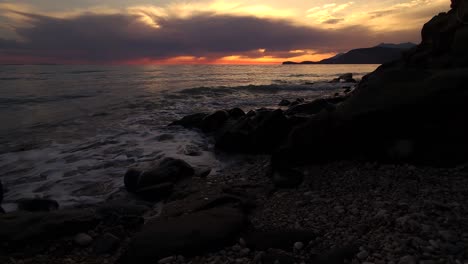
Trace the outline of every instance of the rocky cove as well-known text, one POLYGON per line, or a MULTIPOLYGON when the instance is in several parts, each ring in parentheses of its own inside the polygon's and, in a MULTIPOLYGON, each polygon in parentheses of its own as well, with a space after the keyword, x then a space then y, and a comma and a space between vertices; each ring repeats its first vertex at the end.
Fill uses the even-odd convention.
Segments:
MULTIPOLYGON (((242 157, 216 176, 210 175, 210 169, 194 167, 183 160, 170 158, 130 168, 122 178, 126 189, 107 202, 83 208, 62 209, 52 200, 23 200, 19 205, 20 211, 0 215, 0 263, 333 263, 465 263, 468 258, 467 196, 468 162, 467 120, 468 46, 467 7, 455 2, 449 12, 437 15, 423 27, 421 44, 404 54, 403 59, 382 65, 346 93, 310 101, 283 99, 278 109, 260 109, 246 113, 238 108, 191 115, 170 124, 196 130, 213 137, 217 151, 236 154, 242 157)), ((352 83, 352 76, 344 75, 333 81, 352 83)), ((0 203, 5 188, 0 183, 0 203)))

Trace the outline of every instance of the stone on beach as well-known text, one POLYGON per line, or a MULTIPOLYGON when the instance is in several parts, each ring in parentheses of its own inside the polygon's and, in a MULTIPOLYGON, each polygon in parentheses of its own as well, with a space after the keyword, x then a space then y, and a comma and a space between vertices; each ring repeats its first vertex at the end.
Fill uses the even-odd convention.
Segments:
POLYGON ((133 169, 128 170, 124 177, 124 181, 127 191, 135 193, 143 198, 154 201, 162 199, 170 195, 173 189, 173 185, 181 180, 194 176, 195 172, 194 168, 184 161, 172 158, 165 158, 156 166, 144 171, 141 171, 133 169))
POLYGON ((178 254, 186 256, 194 255, 219 249, 234 241, 245 225, 245 216, 240 210, 226 207, 222 207, 198 212, 173 218, 165 219, 158 219, 148 223, 143 227, 142 231, 136 234, 131 241, 128 250, 122 258, 123 263, 154 263, 160 259, 178 254))

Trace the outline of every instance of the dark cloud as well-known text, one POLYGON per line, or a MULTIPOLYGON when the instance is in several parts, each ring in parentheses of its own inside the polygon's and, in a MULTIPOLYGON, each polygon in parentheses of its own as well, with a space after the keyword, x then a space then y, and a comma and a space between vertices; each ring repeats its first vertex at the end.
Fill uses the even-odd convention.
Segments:
POLYGON ((177 56, 201 56, 215 59, 227 55, 242 55, 259 57, 263 55, 255 50, 262 48, 271 54, 287 54, 288 50, 311 49, 323 52, 334 51, 341 51, 357 47, 363 47, 382 42, 390 42, 398 39, 401 32, 385 34, 376 34, 361 26, 350 27, 338 30, 328 30, 296 25, 286 20, 265 19, 248 16, 237 16, 206 14, 201 14, 188 18, 156 18, 160 28, 153 27, 143 22, 139 16, 124 14, 109 15, 87 14, 71 18, 63 19, 24 13, 20 13, 28 19, 31 27, 16 28, 16 33, 22 38, 21 42, 0 40, 0 58, 15 56, 45 58, 56 61, 65 61, 114 62, 146 58, 161 59, 177 56))
POLYGON ((336 18, 338 19, 330 19, 323 22, 321 23, 324 24, 337 24, 343 21, 345 19, 340 19, 336 18))

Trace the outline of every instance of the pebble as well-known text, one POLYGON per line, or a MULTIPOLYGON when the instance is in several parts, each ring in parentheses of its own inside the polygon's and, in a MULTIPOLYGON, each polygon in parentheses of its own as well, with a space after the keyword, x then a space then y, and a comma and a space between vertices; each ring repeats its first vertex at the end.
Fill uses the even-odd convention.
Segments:
POLYGON ((245 256, 249 254, 250 253, 250 249, 249 248, 245 248, 240 251, 241 256, 245 256))
POLYGON ((297 242, 295 243, 294 244, 294 249, 299 251, 303 249, 304 245, 302 242, 297 242))
POLYGON ((360 260, 364 260, 368 258, 369 254, 367 251, 362 251, 358 253, 357 256, 360 260))
POLYGON ((239 243, 242 247, 246 247, 246 241, 242 238, 239 239, 239 243))
POLYGON ((93 238, 87 234, 85 233, 79 233, 81 234, 77 234, 74 238, 74 241, 77 245, 82 246, 87 246, 91 244, 93 240, 93 238))

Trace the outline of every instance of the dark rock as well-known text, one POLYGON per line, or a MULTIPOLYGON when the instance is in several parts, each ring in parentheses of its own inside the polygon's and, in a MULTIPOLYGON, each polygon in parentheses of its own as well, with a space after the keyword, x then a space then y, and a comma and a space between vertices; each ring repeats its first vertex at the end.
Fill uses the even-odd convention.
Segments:
POLYGON ((285 99, 283 99, 279 104, 279 106, 287 106, 291 105, 291 102, 289 100, 285 99))
POLYGON ((201 124, 204 118, 208 116, 208 114, 202 113, 196 113, 198 114, 189 115, 184 117, 180 120, 172 122, 169 126, 179 125, 184 127, 187 128, 197 128, 201 127, 201 124))
POLYGON ((137 195, 143 199, 147 201, 159 201, 167 197, 172 193, 175 184, 168 182, 164 183, 163 183, 143 188, 139 188, 136 192, 137 195))
POLYGON ((196 176, 201 178, 205 178, 211 174, 212 170, 211 168, 204 168, 202 169, 197 170, 196 175, 196 176))
POLYGON ((346 88, 344 92, 344 93, 348 93, 351 92, 351 88, 346 88))
POLYGON ((304 103, 306 101, 302 98, 297 98, 295 101, 290 104, 290 106, 293 106, 304 103))
POLYGON ((309 231, 303 230, 274 230, 266 231, 254 230, 247 233, 244 237, 248 247, 252 249, 264 251, 265 250, 271 248, 281 249, 291 251, 295 242, 302 242, 307 245, 309 242, 317 237, 316 234, 309 231))
POLYGON ((304 114, 309 114, 307 115, 316 114, 324 110, 332 111, 335 108, 333 104, 328 101, 330 100, 324 99, 317 99, 312 102, 308 103, 300 104, 290 107, 286 112, 287 115, 304 114))
POLYGON ((99 254, 106 254, 111 253, 117 249, 120 243, 120 239, 113 235, 109 233, 107 233, 96 239, 96 240, 93 244, 93 249, 94 253, 99 254))
POLYGON ((132 239, 130 243, 127 251, 121 258, 122 263, 154 263, 162 258, 175 255, 182 255, 186 256, 197 255, 207 252, 217 250, 233 242, 241 231, 245 224, 245 216, 239 209, 225 208, 216 208, 174 218, 166 219, 159 219, 146 224, 141 232, 137 233, 132 239))
POLYGON ((229 116, 230 116, 228 112, 223 110, 219 110, 221 111, 216 111, 216 112, 205 117, 202 121, 200 127, 204 133, 216 131, 221 128, 224 123, 228 120, 229 116))
POLYGON ((234 108, 228 111, 229 115, 229 117, 236 120, 246 115, 244 111, 239 108, 234 108))
POLYGON ((61 210, 59 211, 34 213, 21 211, 0 215, 0 236, 3 242, 13 245, 23 245, 37 243, 44 243, 50 240, 87 231, 94 228, 102 219, 92 210, 61 210))
POLYGON ((58 210, 59 206, 58 202, 54 200, 44 199, 22 199, 17 201, 18 207, 19 210, 33 212, 45 212, 58 210))
POLYGON ((150 205, 152 204, 142 204, 132 203, 124 200, 122 201, 117 200, 117 201, 108 202, 102 205, 97 208, 97 214, 98 214, 104 217, 113 216, 117 215, 118 216, 141 216, 151 208, 150 205))
POLYGON ((225 207, 240 208, 243 212, 247 211, 252 208, 252 202, 248 197, 244 197, 240 195, 236 195, 223 193, 219 193, 211 195, 204 195, 199 193, 195 193, 183 199, 177 200, 170 203, 166 204, 161 214, 162 217, 172 217, 179 216, 184 214, 193 213, 201 211, 215 208, 220 207, 225 207))
MULTIPOLYGON (((434 166, 451 166, 466 162, 468 158, 468 123, 466 122, 468 93, 465 87, 468 80, 468 24, 460 22, 460 16, 466 16, 468 11, 458 6, 446 13, 440 13, 424 25, 421 33, 422 37, 421 44, 405 53, 402 59, 381 65, 376 71, 364 77, 346 101, 336 106, 335 111, 326 113, 322 112, 311 118, 306 124, 295 128, 279 151, 273 155, 272 164, 276 167, 293 167, 300 164, 322 162, 341 159, 361 159, 397 163, 410 163, 434 166)), ((345 79, 350 76, 341 76, 345 79)))
POLYGON ((303 181, 304 177, 303 173, 295 169, 283 168, 284 169, 277 170, 273 172, 272 180, 275 187, 280 188, 295 188, 299 186, 303 181))
POLYGON ((139 193, 144 196, 149 195, 151 190, 160 192, 153 194, 157 196, 169 190, 171 184, 174 184, 183 179, 193 176, 195 171, 191 166, 184 161, 172 158, 164 158, 157 166, 146 171, 141 172, 133 169, 130 169, 125 175, 124 180, 127 191, 135 193, 139 193))
POLYGON ((2 214, 6 213, 4 209, 0 206, 0 214, 2 214))
POLYGON ((341 81, 348 83, 354 83, 357 81, 353 79, 353 74, 351 73, 348 73, 340 75, 338 79, 341 81))
POLYGON ((128 192, 134 192, 137 190, 140 176, 141 175, 141 171, 133 169, 129 169, 124 176, 124 184, 128 192))

